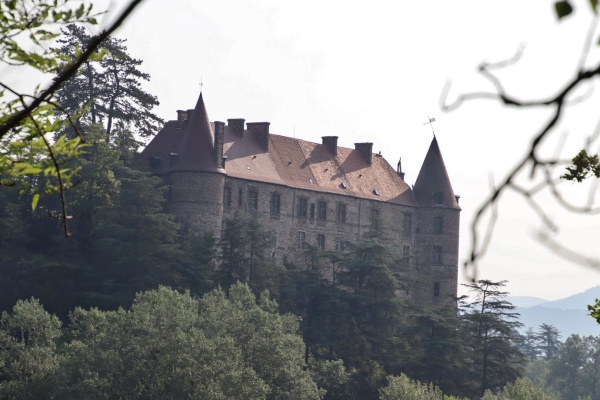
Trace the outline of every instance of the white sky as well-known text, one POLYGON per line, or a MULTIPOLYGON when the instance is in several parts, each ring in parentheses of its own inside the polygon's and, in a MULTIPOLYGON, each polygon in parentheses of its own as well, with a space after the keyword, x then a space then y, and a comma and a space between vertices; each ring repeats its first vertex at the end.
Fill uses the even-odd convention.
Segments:
MULTIPOLYGON (((125 38, 131 56, 145 60, 141 69, 153 78, 144 88, 162 102, 156 113, 166 119, 175 119, 177 109, 193 108, 202 82, 205 101, 211 121, 245 117, 246 121, 270 121, 271 132, 319 142, 324 135, 338 135, 340 146, 353 147, 354 142, 371 141, 393 167, 401 156, 407 182, 413 185, 432 137, 430 126, 424 126, 428 115, 437 118, 434 127, 456 195, 461 195, 461 264, 470 248, 469 226, 475 210, 489 192, 490 176, 498 183, 524 152, 527 143, 550 114, 543 109, 525 110, 508 109, 491 100, 475 100, 448 114, 440 110, 439 99, 446 80, 452 79, 451 97, 472 90, 491 90, 490 84, 475 72, 480 61, 500 61, 510 58, 521 44, 527 44, 521 62, 499 73, 508 92, 522 99, 538 99, 554 94, 574 74, 591 16, 586 1, 578 1, 576 16, 557 24, 550 1, 507 0, 496 2, 476 0, 382 1, 250 1, 146 0, 116 36, 125 38)), ((508 195, 499 206, 500 218, 489 252, 480 265, 480 278, 509 281, 510 294, 556 299, 583 291, 600 283, 600 274, 553 255, 533 237, 541 224, 521 198, 508 195)), ((599 217, 576 218, 556 208, 548 198, 544 202, 562 229, 555 239, 598 256, 599 217)), ((597 94, 570 110, 558 133, 570 133, 564 154, 570 159, 583 144, 582 136, 589 135, 596 125, 597 94)), ((547 148, 553 155, 559 142, 550 139, 547 148)), ((578 186, 571 190, 576 199, 584 198, 578 186)))

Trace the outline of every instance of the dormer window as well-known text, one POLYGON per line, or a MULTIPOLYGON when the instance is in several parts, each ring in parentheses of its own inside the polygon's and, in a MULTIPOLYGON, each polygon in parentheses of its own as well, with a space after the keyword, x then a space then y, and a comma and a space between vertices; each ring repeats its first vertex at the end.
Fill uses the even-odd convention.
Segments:
POLYGON ((170 155, 170 166, 172 167, 176 165, 179 160, 180 156, 178 153, 175 153, 171 152, 170 155))
POLYGON ((155 156, 151 156, 150 158, 149 156, 150 165, 152 169, 157 169, 160 165, 160 164, 163 159, 160 157, 155 156))
POLYGON ((443 200, 444 196, 445 195, 441 192, 435 192, 433 196, 433 202, 435 206, 443 206, 444 202, 443 200))

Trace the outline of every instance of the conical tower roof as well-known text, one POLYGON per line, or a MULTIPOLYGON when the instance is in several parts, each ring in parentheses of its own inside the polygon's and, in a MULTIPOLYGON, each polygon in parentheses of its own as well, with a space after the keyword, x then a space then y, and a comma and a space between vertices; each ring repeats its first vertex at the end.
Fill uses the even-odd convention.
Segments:
POLYGON ((414 196, 415 200, 419 206, 428 207, 443 207, 460 208, 452 188, 436 137, 434 136, 419 173, 413 189, 414 196))
POLYGON ((192 114, 185 130, 178 149, 179 159, 171 166, 171 171, 192 171, 215 172, 220 171, 217 167, 216 162, 213 156, 214 142, 214 134, 209 120, 204 102, 202 92, 200 94, 194 110, 190 110, 192 114))

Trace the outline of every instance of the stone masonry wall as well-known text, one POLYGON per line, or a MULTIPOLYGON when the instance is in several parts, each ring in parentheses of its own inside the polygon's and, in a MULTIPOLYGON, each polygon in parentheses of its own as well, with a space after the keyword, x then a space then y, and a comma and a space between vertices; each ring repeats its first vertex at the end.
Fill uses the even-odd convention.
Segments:
POLYGON ((169 196, 169 204, 170 212, 174 214, 177 220, 182 226, 183 231, 192 234, 200 234, 206 232, 218 232, 221 228, 223 213, 223 205, 222 200, 225 175, 216 173, 180 171, 182 172, 172 172, 169 176, 170 189, 169 196))
POLYGON ((459 236, 459 210, 444 207, 420 208, 355 197, 350 195, 326 193, 230 177, 220 173, 186 172, 170 173, 170 209, 187 233, 213 232, 217 238, 222 232, 224 219, 235 217, 236 213, 257 212, 263 225, 276 235, 276 246, 271 250, 274 258, 281 264, 285 261, 302 263, 304 251, 298 235, 303 235, 306 243, 317 246, 319 237, 324 240, 324 249, 329 251, 340 250, 335 244, 341 240, 355 242, 361 239, 379 224, 383 230, 383 237, 389 240, 404 269, 409 271, 406 281, 410 283, 408 295, 420 304, 442 304, 457 293, 458 240, 459 236), (306 200, 306 216, 298 216, 298 208, 302 198, 306 200), (271 207, 272 195, 279 195, 279 213, 271 207), (319 218, 319 202, 326 203, 325 218, 319 218), (338 218, 338 208, 340 204, 345 206, 345 219, 338 218), (435 260, 434 251, 441 251, 439 261, 435 260))
POLYGON ((416 246, 419 250, 416 263, 416 268, 419 278, 421 290, 414 293, 415 301, 419 302, 428 299, 437 304, 448 302, 457 295, 459 238, 460 210, 446 207, 430 207, 417 209, 416 246))
POLYGON ((305 241, 316 246, 318 235, 324 235, 325 250, 336 251, 336 240, 343 239, 353 242, 357 241, 374 228, 373 223, 382 224, 384 237, 390 240, 399 259, 407 255, 406 266, 415 273, 416 282, 412 285, 411 296, 422 304, 435 304, 445 302, 449 295, 455 296, 457 279, 459 210, 443 208, 424 209, 355 197, 294 188, 278 185, 227 177, 224 186, 229 194, 229 204, 223 207, 223 218, 233 218, 236 212, 257 212, 263 225, 274 233, 278 239, 272 255, 279 261, 300 261, 303 254, 302 244, 298 242, 299 231, 304 233, 305 241), (432 265, 431 256, 433 246, 442 246, 442 265, 432 265), (271 212, 271 194, 279 195, 280 202, 279 213, 271 212), (433 217, 443 217, 443 233, 435 233, 433 217), (306 199, 307 217, 298 216, 298 205, 301 199, 306 199), (318 219, 318 204, 321 200, 327 204, 325 219, 318 219), (346 206, 345 222, 338 221, 337 208, 340 203, 346 206), (314 217, 311 219, 311 207, 314 207, 314 217), (439 289, 434 291, 436 283, 439 289))

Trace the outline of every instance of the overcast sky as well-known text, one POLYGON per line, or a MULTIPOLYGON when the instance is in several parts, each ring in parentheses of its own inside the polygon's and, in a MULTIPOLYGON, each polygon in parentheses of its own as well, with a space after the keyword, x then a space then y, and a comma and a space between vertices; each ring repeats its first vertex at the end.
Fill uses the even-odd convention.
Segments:
MULTIPOLYGON (((549 112, 543 109, 524 110, 508 109, 491 100, 474 100, 449 113, 441 112, 439 101, 445 83, 451 80, 450 100, 467 91, 491 91, 491 85, 476 72, 480 62, 510 59, 521 45, 526 45, 522 59, 515 65, 498 73, 508 92, 524 100, 544 98, 557 92, 576 71, 591 15, 582 0, 575 16, 558 24, 549 1, 506 0, 501 2, 431 0, 427 1, 250 1, 146 0, 116 35, 125 39, 131 56, 145 60, 141 68, 153 77, 144 87, 162 102, 156 112, 165 119, 175 119, 177 109, 193 108, 203 82, 204 98, 211 121, 245 117, 246 121, 270 121, 273 133, 319 142, 322 135, 339 135, 339 145, 352 148, 355 142, 370 141, 394 167, 401 156, 407 182, 413 185, 432 137, 431 127, 424 125, 430 115, 436 119, 434 127, 455 193, 461 196, 461 263, 470 249, 469 226, 475 210, 488 194, 491 181, 499 182, 524 153, 527 144, 548 118, 549 112)), ((535 239, 541 224, 522 199, 509 195, 499 204, 499 220, 489 252, 480 265, 480 278, 509 281, 510 294, 556 299, 586 290, 600 283, 600 273, 556 257, 535 239)), ((596 126, 598 95, 591 93, 585 102, 574 105, 545 149, 552 155, 560 148, 571 159, 596 126), (564 145, 558 139, 567 135, 564 145)), ((561 229, 554 239, 594 256, 599 256, 600 220, 596 217, 576 217, 564 212, 547 196, 542 202, 561 229)), ((580 188, 570 184, 568 193, 577 201, 585 197, 580 188)), ((590 65, 599 59, 590 53, 590 65)))

